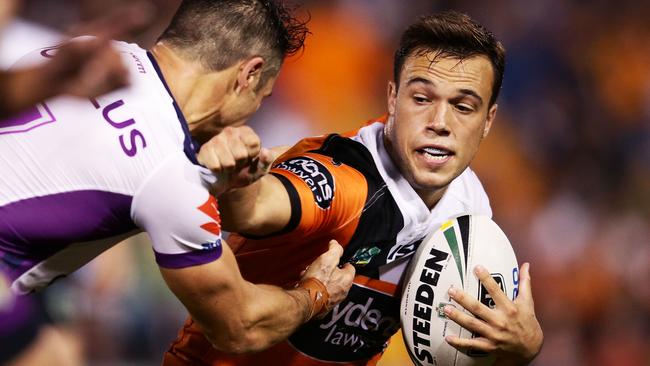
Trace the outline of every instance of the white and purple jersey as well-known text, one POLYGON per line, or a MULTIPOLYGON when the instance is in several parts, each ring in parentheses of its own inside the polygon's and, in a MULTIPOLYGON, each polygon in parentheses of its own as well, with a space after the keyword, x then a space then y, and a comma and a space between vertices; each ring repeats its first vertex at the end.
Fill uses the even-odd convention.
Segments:
MULTIPOLYGON (((15 293, 23 294, 45 286, 58 277, 72 272, 120 241, 143 230, 151 237, 157 263, 162 267, 179 268, 206 263, 219 258, 222 252, 220 222, 216 201, 207 190, 214 177, 196 162, 195 146, 188 132, 187 125, 166 84, 152 55, 135 45, 115 41, 114 46, 123 56, 124 63, 130 72, 130 86, 92 100, 63 96, 48 100, 11 119, 0 122, 0 256, 0 269, 11 281, 11 288, 15 293)), ((51 48, 31 53, 18 63, 34 63, 51 56, 57 49, 51 48)))

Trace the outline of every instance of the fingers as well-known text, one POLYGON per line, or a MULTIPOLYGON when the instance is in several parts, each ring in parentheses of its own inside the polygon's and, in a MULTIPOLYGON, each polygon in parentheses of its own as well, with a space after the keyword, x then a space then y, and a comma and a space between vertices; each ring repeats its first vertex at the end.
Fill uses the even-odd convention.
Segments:
POLYGON ((334 240, 330 241, 328 250, 320 256, 306 268, 305 272, 303 277, 314 277, 321 281, 326 287, 329 294, 329 299, 327 308, 330 309, 341 301, 346 297, 354 279, 355 273, 354 267, 348 263, 339 268, 340 257, 343 253, 343 247, 334 240))
POLYGON ((276 155, 275 151, 271 149, 261 148, 259 156, 258 168, 264 171, 268 171, 268 170, 277 157, 279 155, 276 155))
POLYGON ((328 244, 328 252, 326 253, 334 253, 330 255, 334 255, 337 262, 337 264, 344 251, 342 246, 335 240, 331 240, 328 244))
POLYGON ((88 22, 73 26, 67 33, 72 37, 84 35, 93 35, 108 39, 117 39, 128 40, 146 29, 155 20, 156 12, 156 8, 150 1, 138 0, 123 4, 117 7, 112 7, 106 12, 100 16, 88 22))
POLYGON ((462 351, 470 349, 486 352, 494 352, 497 348, 495 343, 488 339, 483 337, 469 338, 461 338, 457 336, 450 336, 445 337, 445 339, 450 345, 459 350, 462 351))
POLYGON ((450 319, 465 329, 482 335, 488 337, 489 337, 493 334, 491 326, 484 321, 471 315, 464 312, 450 305, 446 305, 444 308, 445 315, 450 319))
POLYGON ((530 286, 529 264, 525 263, 521 268, 520 277, 520 293, 515 301, 511 301, 485 268, 479 266, 475 267, 475 273, 494 301, 495 306, 488 307, 473 297, 460 290, 452 288, 449 291, 450 298, 476 317, 472 316, 461 309, 447 306, 444 310, 447 317, 462 327, 480 336, 476 338, 464 339, 456 337, 446 337, 448 343, 458 349, 473 349, 497 354, 500 359, 522 360, 531 361, 539 351, 543 342, 543 333, 535 315, 530 286))
POLYGON ((238 133, 239 138, 245 149, 248 158, 254 158, 259 156, 261 148, 261 142, 259 136, 248 126, 238 126, 240 127, 232 128, 234 132, 238 133))
POLYGON ((0 29, 3 28, 10 18, 14 15, 16 8, 17 3, 16 0, 4 0, 0 2, 0 29))
POLYGON ((529 270, 530 264, 526 262, 521 267, 519 277, 519 293, 514 302, 522 302, 526 303, 531 304, 533 303, 532 290, 531 279, 529 270))
MULTIPOLYGON (((495 315, 490 308, 481 303, 480 301, 473 297, 468 295, 467 293, 457 288, 451 287, 448 291, 450 298, 475 316, 485 320, 487 322, 492 322, 495 315)), ((456 322, 465 328, 468 324, 460 322, 456 322)), ((473 330, 477 331, 474 329, 470 329, 473 330)))
POLYGON ((259 138, 250 127, 244 126, 238 127, 227 127, 220 133, 204 144, 201 148, 197 157, 200 163, 217 174, 247 166, 260 154, 261 147, 261 143, 259 138))
POLYGON ((91 38, 74 40, 61 46, 51 60, 45 66, 47 70, 47 76, 50 85, 55 85, 60 88, 59 92, 82 97, 95 97, 106 93, 127 84, 128 73, 122 62, 120 54, 112 48, 107 40, 91 38))
POLYGON ((485 287, 489 294, 492 298, 497 307, 507 305, 505 304, 511 303, 507 296, 502 290, 498 284, 493 278, 491 274, 485 267, 479 265, 475 267, 474 272, 481 284, 485 287))

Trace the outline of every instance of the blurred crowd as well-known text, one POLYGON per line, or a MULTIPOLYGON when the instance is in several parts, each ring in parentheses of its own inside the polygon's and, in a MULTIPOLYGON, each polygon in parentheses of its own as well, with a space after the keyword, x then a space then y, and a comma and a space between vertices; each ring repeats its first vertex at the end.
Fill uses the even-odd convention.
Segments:
MULTIPOLYGON (((512 0, 480 2, 465 0, 430 1, 358 0, 316 1, 301 1, 311 32, 304 52, 286 61, 273 95, 250 122, 267 146, 291 144, 303 136, 356 129, 363 121, 385 113, 386 84, 392 76, 392 58, 399 34, 418 14, 451 8, 466 12, 496 33, 507 49, 507 66, 496 124, 473 164, 490 197, 495 219, 509 236, 521 263, 530 260, 537 314, 545 333, 545 344, 534 365, 650 365, 650 145, 650 3, 630 0, 609 1, 553 0, 527 2, 512 0)), ((85 365, 156 365, 182 323, 185 313, 160 280, 146 236, 139 236, 128 245, 119 245, 67 280, 56 284, 43 293, 49 315, 70 360, 85 365)), ((6 68, 28 50, 51 45, 69 34, 79 34, 79 24, 88 24, 130 1, 68 0, 23 0, 14 19, 5 24, 0 45, 0 65, 6 68)), ((146 28, 121 37, 149 47, 178 6, 178 0, 153 0, 147 16, 152 17, 146 28)), ((395 338, 380 366, 409 364, 399 338, 395 338)))

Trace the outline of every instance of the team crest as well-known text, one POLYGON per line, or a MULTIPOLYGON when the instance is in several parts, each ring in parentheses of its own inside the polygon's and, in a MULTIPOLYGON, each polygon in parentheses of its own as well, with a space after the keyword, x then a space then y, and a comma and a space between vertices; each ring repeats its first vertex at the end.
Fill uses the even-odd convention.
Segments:
POLYGON ((212 220, 208 222, 201 225, 200 227, 204 230, 218 237, 214 241, 201 244, 204 250, 213 250, 219 248, 221 245, 221 234, 220 217, 218 209, 218 204, 214 196, 210 195, 205 203, 197 208, 206 215, 210 217, 212 220))
POLYGON ((370 248, 365 247, 358 249, 352 257, 347 261, 355 266, 364 266, 368 264, 375 256, 381 252, 381 249, 375 246, 370 248))

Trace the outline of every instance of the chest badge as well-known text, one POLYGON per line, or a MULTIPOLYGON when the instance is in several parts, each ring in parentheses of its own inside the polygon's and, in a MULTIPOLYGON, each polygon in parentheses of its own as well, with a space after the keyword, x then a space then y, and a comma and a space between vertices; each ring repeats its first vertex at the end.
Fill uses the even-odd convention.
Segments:
POLYGON ((368 264, 372 259, 375 256, 381 252, 381 249, 375 246, 376 247, 365 247, 358 249, 352 257, 347 261, 356 266, 364 266, 368 264))

